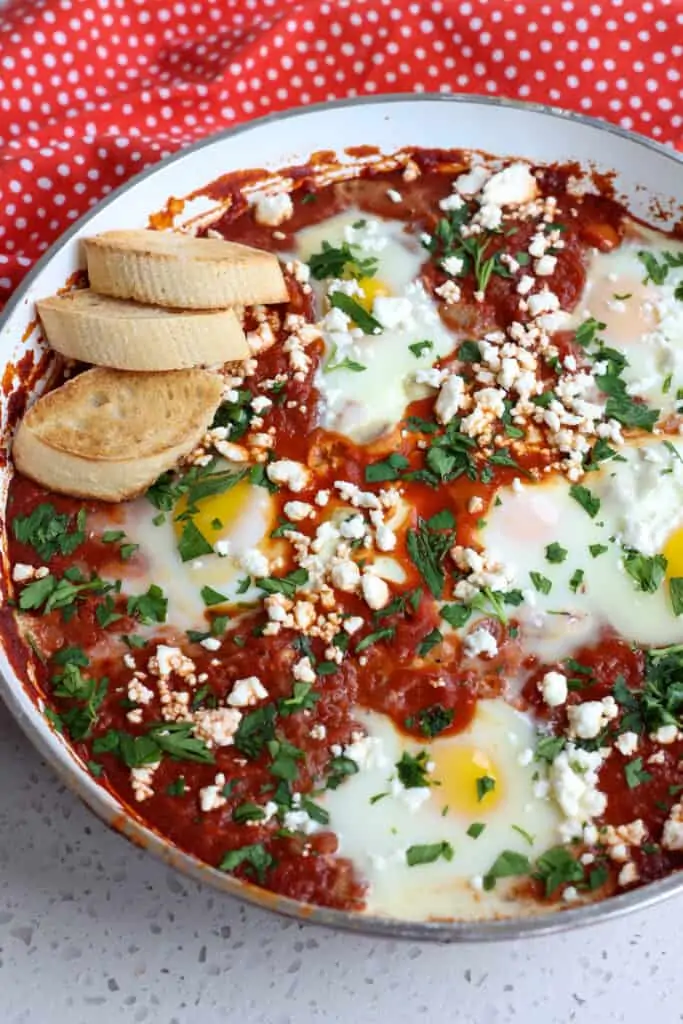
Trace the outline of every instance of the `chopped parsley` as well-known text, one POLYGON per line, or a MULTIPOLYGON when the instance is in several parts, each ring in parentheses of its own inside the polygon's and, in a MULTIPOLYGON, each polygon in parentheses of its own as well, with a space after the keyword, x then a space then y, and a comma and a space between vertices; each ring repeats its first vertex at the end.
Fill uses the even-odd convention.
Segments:
POLYGON ((353 277, 357 279, 363 277, 373 277, 378 267, 378 260, 374 258, 363 258, 356 247, 343 242, 338 246, 334 246, 323 240, 322 245, 322 251, 311 256, 308 262, 312 277, 316 280, 323 280, 327 278, 353 277))
POLYGON ((409 465, 408 459, 400 453, 392 453, 385 459, 368 465, 365 469, 365 480, 369 483, 392 481, 398 479, 401 471, 406 469, 409 465))
POLYGON ((209 607, 220 604, 225 603, 227 600, 226 596, 208 586, 201 587, 200 593, 205 606, 209 607))
POLYGON ((598 543, 589 545, 589 552, 593 558, 599 557, 601 554, 605 553, 609 550, 607 545, 598 543))
POLYGON ((127 614, 137 616, 143 625, 166 622, 168 601, 159 585, 151 584, 145 594, 129 596, 127 603, 127 614))
POLYGON ((552 581, 540 573, 535 571, 530 571, 529 574, 531 581, 535 589, 542 594, 547 595, 551 592, 552 586, 552 581))
POLYGON ((486 827, 485 823, 472 823, 465 832, 470 838, 477 839, 485 831, 486 827))
POLYGON ((258 587, 269 594, 273 594, 280 593, 290 598, 294 596, 297 588, 304 585, 308 581, 309 577, 308 571, 303 568, 299 568, 287 574, 283 577, 262 577, 257 580, 258 587))
POLYGON ((416 788, 430 786, 427 767, 429 760, 427 750, 421 750, 414 756, 404 751, 401 758, 395 765, 399 780, 405 788, 416 788))
POLYGON ((254 843, 237 848, 226 853, 218 866, 219 870, 231 873, 240 867, 248 874, 255 876, 259 883, 263 883, 269 870, 275 863, 273 858, 262 843, 254 843))
POLYGON ((565 847, 559 846, 550 849, 537 859, 534 877, 544 883, 546 897, 551 896, 560 885, 579 883, 584 880, 584 870, 582 866, 565 847))
POLYGON ((380 322, 365 310, 363 306, 352 297, 336 290, 329 297, 330 307, 341 309, 365 334, 374 335, 382 333, 382 326, 380 322))
POLYGON ((485 875, 483 881, 484 890, 489 891, 493 889, 498 879, 523 875, 528 875, 531 869, 530 861, 525 855, 509 850, 504 850, 496 859, 493 865, 485 875))
POLYGON ((559 564, 565 561, 569 552, 558 543, 554 542, 546 546, 545 553, 547 561, 553 564, 559 564))
POLYGON ((572 484, 569 490, 570 495, 574 500, 578 502, 591 518, 595 518, 600 510, 601 504, 600 499, 594 495, 587 487, 577 484, 572 484))
POLYGON ((191 518, 189 518, 184 521, 181 535, 178 541, 178 551, 182 561, 186 562, 207 554, 212 554, 214 549, 204 536, 191 518))
POLYGON ((683 612, 683 577, 671 577, 669 580, 669 592, 672 609, 675 616, 680 616, 683 612))
POLYGON ((577 592, 579 588, 582 584, 584 579, 585 573, 583 569, 577 569, 572 575, 569 582, 570 589, 575 593, 577 592))
POLYGON ((425 737, 432 738, 440 734, 452 724, 454 717, 454 711, 443 707, 441 704, 434 704, 419 711, 416 716, 412 716, 406 719, 406 726, 411 729, 417 726, 425 737))
POLYGON ((406 851, 406 863, 410 866, 414 866, 433 863, 441 858, 447 861, 452 861, 454 854, 454 850, 450 843, 446 841, 442 841, 433 844, 415 845, 410 846, 406 851))
POLYGON ((434 628, 424 637, 417 647, 417 653, 419 657, 425 657, 432 649, 440 644, 443 640, 443 634, 436 628, 434 628))
POLYGON ((642 756, 624 764, 624 778, 629 789, 633 789, 644 783, 649 782, 652 778, 652 774, 644 769, 642 756))
POLYGON ((12 530, 17 541, 32 548, 43 562, 49 561, 55 554, 67 556, 73 553, 85 540, 85 509, 81 509, 75 517, 65 514, 57 513, 55 506, 49 503, 41 503, 33 509, 29 515, 17 516, 12 520, 12 530))
POLYGON ((434 343, 428 340, 424 340, 408 345, 409 349, 416 358, 420 358, 425 352, 434 348, 434 343))
POLYGON ((409 556, 432 594, 438 599, 442 597, 445 581, 445 574, 443 566, 444 558, 453 544, 455 537, 454 531, 450 529, 443 530, 435 528, 422 519, 418 519, 418 525, 416 529, 409 529, 407 536, 407 548, 409 556))
POLYGON ((632 550, 625 550, 622 559, 624 569, 634 581, 638 590, 647 593, 655 593, 663 581, 665 576, 668 562, 662 554, 647 556, 632 550))
POLYGON ((487 775, 476 778, 476 792, 478 802, 482 802, 486 795, 494 791, 496 786, 495 779, 487 775))
POLYGON ((22 590, 19 596, 19 607, 22 611, 33 610, 41 610, 44 615, 56 609, 61 609, 64 617, 73 611, 75 603, 88 593, 104 593, 114 588, 112 584, 106 583, 96 575, 85 581, 77 569, 67 570, 62 580, 50 574, 27 584, 22 590))
POLYGON ((383 627, 366 635, 356 645, 356 653, 360 653, 380 641, 393 639, 396 631, 396 626, 383 627))

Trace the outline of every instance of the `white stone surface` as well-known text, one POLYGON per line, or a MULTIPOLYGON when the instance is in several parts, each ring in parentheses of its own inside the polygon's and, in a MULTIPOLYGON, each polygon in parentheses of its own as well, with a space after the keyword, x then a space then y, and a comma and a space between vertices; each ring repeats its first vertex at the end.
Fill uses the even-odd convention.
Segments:
POLYGON ((570 1022, 641 1022, 655 1015, 660 1024, 683 1021, 680 921, 683 899, 676 899, 648 912, 565 936, 481 946, 432 946, 344 935, 292 922, 247 907, 175 874, 101 825, 55 778, 38 757, 0 703, 0 1021, 4 1024, 254 1024, 315 1024, 329 1022, 412 1024, 419 1020, 458 1024, 566 1024, 570 1022))

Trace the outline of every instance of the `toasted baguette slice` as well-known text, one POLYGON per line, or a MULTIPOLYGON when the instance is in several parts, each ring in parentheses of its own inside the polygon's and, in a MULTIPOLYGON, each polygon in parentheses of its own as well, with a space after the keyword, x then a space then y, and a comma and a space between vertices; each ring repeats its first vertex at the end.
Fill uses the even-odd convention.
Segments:
POLYGON ((287 301, 288 292, 277 257, 268 252, 228 241, 140 229, 124 231, 113 230, 84 240, 91 289, 102 294, 173 308, 194 309, 210 309, 287 301))
POLYGON ((132 373, 96 367, 87 371, 39 399, 29 410, 19 425, 13 444, 14 463, 19 471, 51 490, 75 496, 117 502, 136 496, 193 449, 204 435, 221 400, 222 381, 216 374, 198 369, 160 373, 132 373))
POLYGON ((85 289, 41 300, 36 305, 49 342, 53 348, 67 357, 96 365, 135 371, 163 371, 242 360, 250 353, 240 322, 232 309, 210 311, 175 311, 99 295, 91 290, 85 289))

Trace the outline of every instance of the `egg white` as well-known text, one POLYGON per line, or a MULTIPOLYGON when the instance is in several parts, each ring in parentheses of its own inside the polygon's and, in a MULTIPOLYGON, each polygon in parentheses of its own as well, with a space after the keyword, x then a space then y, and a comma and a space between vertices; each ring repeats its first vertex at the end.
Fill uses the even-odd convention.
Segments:
POLYGON ((473 721, 463 733, 420 743, 400 735, 387 717, 369 711, 359 716, 369 736, 346 751, 359 759, 359 771, 320 800, 330 814, 330 825, 339 836, 339 855, 351 858, 368 885, 367 912, 411 919, 434 917, 481 917, 515 909, 505 899, 507 884, 499 882, 495 890, 482 897, 477 885, 503 850, 514 850, 533 859, 555 843, 560 816, 552 799, 533 796, 533 777, 540 767, 530 759, 535 740, 535 726, 530 716, 519 713, 501 699, 480 701, 473 721), (447 775, 449 759, 459 747, 495 764, 501 794, 489 804, 487 796, 478 803, 476 792, 459 792, 460 785, 475 786, 470 772, 466 780, 447 775), (405 750, 413 755, 426 748, 435 765, 430 777, 443 785, 405 789, 396 783, 396 765, 405 750), (406 863, 406 851, 410 846, 443 842, 448 841, 454 849, 453 859, 412 866, 406 863), (486 825, 477 839, 467 835, 467 830, 474 822, 486 825), (528 832, 528 839, 514 829, 514 824, 528 832), (389 794, 371 802, 380 793, 389 794))
MULTIPOLYGON (((244 592, 238 590, 240 581, 248 575, 240 563, 246 553, 255 549, 267 555, 272 554, 273 543, 269 537, 273 516, 273 499, 265 488, 241 484, 239 493, 214 496, 210 500, 210 518, 220 518, 223 524, 219 529, 204 528, 203 532, 210 544, 227 541, 230 551, 224 558, 215 552, 183 563, 178 550, 178 536, 174 520, 178 508, 169 513, 158 526, 153 522, 158 512, 144 497, 125 505, 121 528, 125 530, 128 541, 139 544, 145 564, 142 572, 132 564, 123 581, 123 591, 128 594, 143 593, 153 583, 161 587, 168 600, 168 621, 179 629, 198 628, 204 624, 206 607, 201 596, 202 587, 210 587, 224 595, 228 602, 252 603, 262 594, 253 584, 244 592)), ((197 508, 206 512, 207 502, 200 501, 197 508)), ((220 469, 229 468, 227 463, 221 464, 220 469)))
MULTIPOLYGON (((323 240, 336 247, 344 242, 357 246, 361 258, 375 257, 379 264, 372 280, 386 286, 392 299, 404 299, 409 305, 409 316, 395 326, 386 326, 379 335, 365 334, 356 328, 346 331, 329 330, 323 318, 323 333, 327 354, 315 380, 321 396, 321 423, 326 428, 343 434, 360 443, 369 442, 397 425, 410 402, 429 393, 425 386, 415 383, 416 371, 430 368, 437 360, 453 351, 458 339, 441 321, 437 305, 418 280, 425 254, 417 237, 407 232, 404 222, 369 218, 360 211, 350 211, 299 232, 297 256, 305 261, 322 249, 323 240), (346 358, 366 368, 362 372, 329 368, 346 358), (416 357, 409 345, 426 340, 432 344, 416 357)), ((321 319, 326 309, 322 285, 316 288, 321 319)))
POLYGON ((658 645, 683 642, 683 618, 673 614, 666 580, 655 593, 641 592, 623 567, 623 547, 634 549, 648 556, 662 554, 683 525, 683 441, 676 439, 665 444, 661 439, 620 449, 622 460, 604 463, 601 470, 587 475, 582 483, 600 502, 600 510, 593 519, 571 495, 569 482, 559 477, 540 485, 523 485, 520 489, 500 488, 479 537, 489 557, 514 570, 515 585, 523 590, 526 602, 514 610, 523 627, 524 647, 549 661, 567 656, 577 647, 594 641, 607 623, 628 640, 641 644, 658 645), (546 546, 556 542, 568 552, 561 564, 551 564, 546 557, 546 546), (548 595, 536 590, 528 573, 536 571, 552 582, 548 595), (580 568, 585 573, 582 585, 574 592, 569 581, 580 568), (608 550, 594 557, 589 551, 589 545, 605 545, 608 550))
POLYGON ((626 356, 628 363, 622 375, 630 395, 641 397, 650 407, 660 409, 664 414, 675 412, 680 402, 676 399, 677 390, 683 386, 683 301, 675 297, 676 288, 683 280, 683 267, 671 267, 663 284, 644 283, 649 274, 638 254, 644 252, 652 254, 661 265, 664 261, 664 252, 681 256, 683 245, 639 226, 637 236, 608 253, 593 252, 588 265, 585 288, 574 313, 574 329, 585 317, 593 317, 607 326, 600 333, 606 344, 619 350, 626 356))

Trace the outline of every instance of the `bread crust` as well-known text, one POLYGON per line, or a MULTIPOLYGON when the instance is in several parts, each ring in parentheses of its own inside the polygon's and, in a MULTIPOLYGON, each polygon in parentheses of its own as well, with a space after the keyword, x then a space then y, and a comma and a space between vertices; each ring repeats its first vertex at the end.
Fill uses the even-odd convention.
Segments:
POLYGON ((201 238, 175 233, 139 229, 125 231, 109 231, 84 240, 90 284, 93 290, 102 294, 170 308, 195 309, 215 309, 236 306, 285 302, 289 295, 278 259, 273 253, 220 239, 201 238))
POLYGON ((198 445, 211 422, 222 396, 222 379, 209 371, 195 369, 162 373, 131 373, 104 368, 96 368, 87 371, 39 399, 26 413, 15 434, 12 453, 16 467, 20 472, 51 490, 75 496, 115 502, 130 499, 141 493, 165 471, 173 467, 198 445))
POLYGON ((215 310, 173 310, 100 295, 88 288, 37 301, 36 305, 47 339, 52 347, 66 357, 95 365, 133 371, 162 371, 221 364, 246 359, 250 352, 238 317, 233 309, 215 310))

